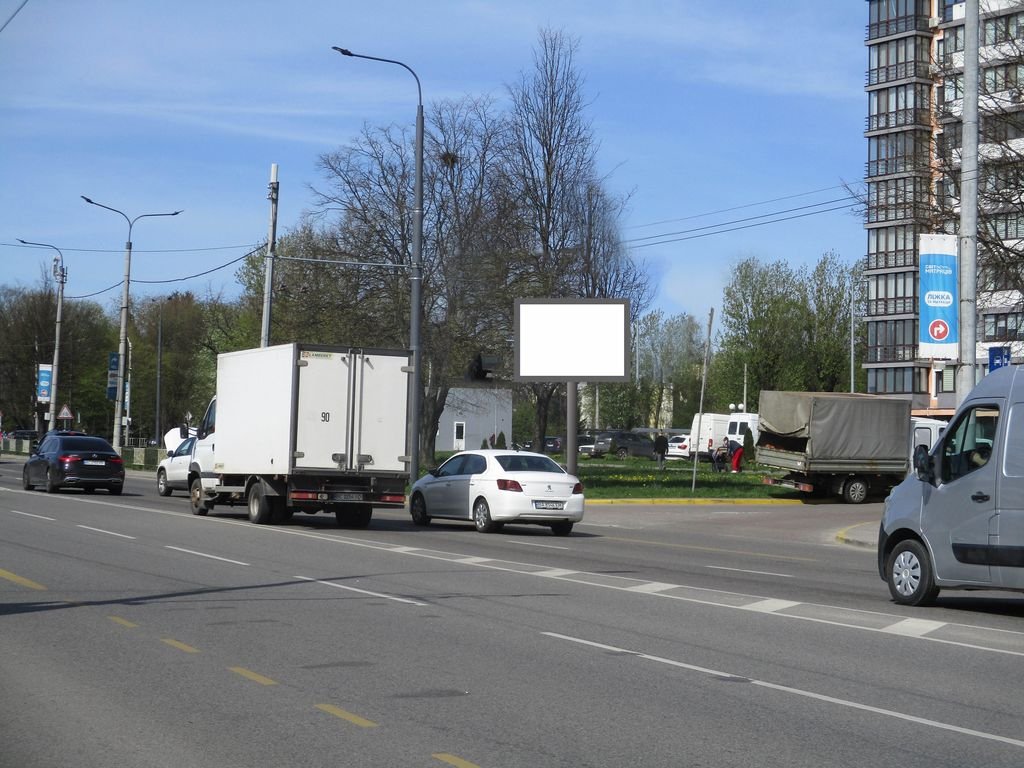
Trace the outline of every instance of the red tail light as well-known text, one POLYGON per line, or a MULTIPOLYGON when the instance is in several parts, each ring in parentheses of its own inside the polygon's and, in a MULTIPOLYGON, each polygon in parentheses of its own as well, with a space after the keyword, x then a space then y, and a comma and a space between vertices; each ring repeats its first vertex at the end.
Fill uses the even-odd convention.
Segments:
POLYGON ((107 458, 108 463, 113 464, 123 464, 123 459, 119 456, 113 456, 107 458))
POLYGON ((73 455, 63 455, 59 457, 59 462, 64 463, 69 463, 74 462, 81 461, 81 457, 73 455))
POLYGON ((523 490, 519 482, 515 480, 507 479, 497 479, 497 486, 499 490, 518 492, 522 492, 523 490))
POLYGON ((574 486, 572 490, 572 494, 583 494, 583 486, 582 482, 577 482, 574 486))

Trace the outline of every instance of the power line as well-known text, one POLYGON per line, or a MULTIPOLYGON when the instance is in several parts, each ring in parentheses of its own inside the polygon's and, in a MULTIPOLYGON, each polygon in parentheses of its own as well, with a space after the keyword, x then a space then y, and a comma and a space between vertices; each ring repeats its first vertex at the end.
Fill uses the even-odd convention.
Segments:
POLYGON ((752 228, 785 221, 817 215, 834 211, 851 209, 856 206, 850 205, 842 205, 831 208, 804 213, 776 219, 769 221, 761 222, 719 230, 712 232, 706 232, 650 243, 643 243, 633 246, 635 248, 640 248, 666 244, 688 240, 696 239, 718 234, 752 228))
MULTIPOLYGON (((186 281, 207 275, 225 268, 244 260, 257 251, 250 251, 242 256, 220 265, 202 272, 182 277, 160 280, 145 280, 133 279, 131 283, 148 284, 166 284, 186 281)), ((123 280, 97 292, 84 295, 74 296, 67 296, 68 299, 81 299, 90 298, 107 292, 123 285, 123 280)))
POLYGON ((844 197, 813 204, 791 208, 750 217, 741 218, 681 231, 663 233, 656 235, 622 241, 626 244, 639 242, 645 240, 650 240, 712 229, 739 223, 776 216, 787 213, 814 208, 835 203, 858 199, 851 195, 844 197))
MULTIPOLYGON (((149 250, 139 249, 133 249, 132 254, 156 254, 179 253, 197 253, 224 250, 235 250, 241 248, 248 248, 252 249, 255 245, 247 244, 194 248, 149 250)), ((114 254, 123 253, 123 249, 96 249, 74 248, 61 248, 63 252, 114 254)), ((33 247, 12 243, 3 243, 3 247, 28 248, 33 247)))
POLYGON ((653 222, 645 224, 632 225, 624 229, 631 229, 644 228, 705 217, 733 211, 806 196, 836 189, 846 188, 846 185, 834 185, 832 186, 795 194, 783 196, 756 202, 734 206, 704 213, 653 222))

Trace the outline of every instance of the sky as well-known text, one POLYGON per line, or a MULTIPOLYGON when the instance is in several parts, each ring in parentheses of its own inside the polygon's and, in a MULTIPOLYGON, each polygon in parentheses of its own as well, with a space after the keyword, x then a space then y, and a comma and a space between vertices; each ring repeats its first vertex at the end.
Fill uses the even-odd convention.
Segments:
POLYGON ((507 105, 507 87, 531 69, 541 28, 559 29, 579 41, 576 61, 608 191, 629 198, 621 233, 630 252, 649 266, 657 290, 651 309, 694 315, 702 324, 713 307, 718 318, 731 267, 746 257, 811 266, 828 250, 850 264, 864 256, 866 237, 845 185, 863 189, 867 5, 861 0, 734 0, 728 3, 687 0, 516 0, 435 0, 431 2, 280 0, 0 0, 0 127, 0 285, 37 287, 50 276, 54 250, 23 247, 17 239, 52 244, 63 252, 67 298, 86 297, 112 308, 119 306, 128 223, 121 215, 84 203, 83 195, 132 217, 182 210, 180 216, 141 218, 132 228, 132 299, 181 291, 237 297, 236 260, 267 237, 270 210, 266 192, 272 163, 279 166, 278 234, 294 229, 313 207, 313 188, 328 188, 317 159, 355 139, 364 125, 414 127, 416 82, 398 66, 340 56, 331 46, 405 62, 420 76, 424 103, 486 94, 507 105))

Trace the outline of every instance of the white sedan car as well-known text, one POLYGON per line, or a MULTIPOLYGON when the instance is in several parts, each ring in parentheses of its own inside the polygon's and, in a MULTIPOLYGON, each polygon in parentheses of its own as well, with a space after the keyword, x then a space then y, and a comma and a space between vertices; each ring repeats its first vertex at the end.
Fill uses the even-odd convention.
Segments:
POLYGON ((183 441, 173 450, 168 452, 167 456, 159 463, 157 473, 157 485, 158 493, 162 496, 170 496, 174 489, 188 491, 188 473, 191 460, 192 448, 195 442, 196 437, 190 437, 183 441))
POLYGON ((546 455, 524 451, 484 449, 457 453, 413 485, 409 510, 416 525, 428 525, 432 518, 472 520, 478 531, 488 533, 499 530, 505 523, 523 523, 549 526, 556 536, 569 535, 575 523, 584 517, 584 499, 582 483, 546 455))

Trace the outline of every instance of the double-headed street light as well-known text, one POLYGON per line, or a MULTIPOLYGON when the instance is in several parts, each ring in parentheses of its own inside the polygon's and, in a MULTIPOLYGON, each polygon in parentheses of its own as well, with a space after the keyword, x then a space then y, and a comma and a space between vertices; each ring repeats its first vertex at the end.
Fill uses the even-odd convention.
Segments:
POLYGON ((19 242, 26 245, 49 248, 57 252, 53 262, 53 275, 58 285, 58 293, 56 315, 55 345, 52 365, 49 408, 48 417, 49 429, 56 429, 55 419, 56 413, 58 375, 63 301, 64 295, 64 286, 67 280, 67 271, 63 264, 63 255, 59 248, 50 244, 31 242, 18 238, 19 242))
POLYGON ((414 200, 413 217, 413 249, 411 269, 410 348, 412 355, 412 377, 410 386, 409 423, 410 481, 415 483, 419 474, 419 431, 421 384, 421 360, 420 337, 422 268, 423 194, 423 139, 424 127, 422 93, 420 81, 415 71, 401 61, 354 53, 350 50, 334 46, 334 50, 346 56, 394 64, 404 68, 414 77, 417 87, 418 100, 416 120, 414 200))
POLYGON ((131 219, 120 210, 94 201, 83 195, 82 199, 89 204, 109 210, 122 216, 128 224, 128 237, 126 243, 125 263, 120 314, 120 325, 118 370, 112 445, 119 453, 122 448, 122 425, 124 405, 124 387, 126 364, 126 358, 130 272, 132 246, 131 235, 134 223, 143 217, 174 216, 180 214, 182 210, 166 213, 143 214, 131 219))

